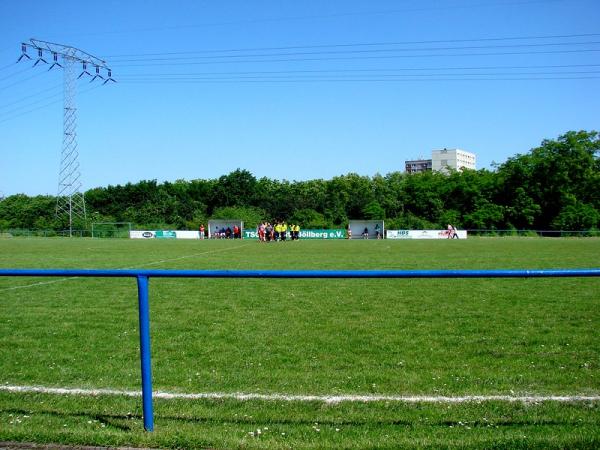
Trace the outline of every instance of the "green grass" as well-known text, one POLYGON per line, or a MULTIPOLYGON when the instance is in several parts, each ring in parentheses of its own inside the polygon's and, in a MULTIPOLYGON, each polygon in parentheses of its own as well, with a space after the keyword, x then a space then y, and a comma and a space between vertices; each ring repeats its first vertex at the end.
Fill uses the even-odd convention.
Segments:
MULTIPOLYGON (((150 279, 153 380, 155 390, 186 393, 221 392, 309 394, 461 395, 600 395, 600 279, 585 278, 545 279, 373 280, 272 280, 150 279)), ((155 400, 155 433, 142 432, 140 399, 101 396, 93 398, 0 392, 0 440, 106 445, 134 445, 162 448, 394 448, 401 447, 594 448, 600 446, 600 402, 526 404, 494 402, 460 404, 346 403, 339 404, 219 400, 155 400)), ((479 238, 460 241, 307 241, 263 245, 252 241, 151 241, 80 239, 0 239, 0 268, 304 269, 516 269, 600 267, 600 239, 479 238)), ((140 390, 136 285, 133 279, 65 279, 0 277, 0 384, 140 390), (18 290, 13 287, 43 283, 18 290)))

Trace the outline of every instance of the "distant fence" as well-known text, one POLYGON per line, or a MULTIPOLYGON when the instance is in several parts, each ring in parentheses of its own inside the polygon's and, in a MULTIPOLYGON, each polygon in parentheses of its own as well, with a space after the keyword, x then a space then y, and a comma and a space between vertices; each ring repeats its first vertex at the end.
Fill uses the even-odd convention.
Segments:
POLYGON ((59 230, 61 231, 42 229, 23 229, 18 228, 14 229, 0 229, 0 238, 21 237, 70 237, 70 232, 73 237, 91 237, 91 230, 59 230))
POLYGON ((562 230, 527 230, 505 229, 467 229, 469 236, 500 237, 507 237, 511 236, 524 237, 596 237, 600 236, 600 230, 582 230, 578 231, 562 230))
MULTIPOLYGON (((512 236, 517 237, 600 237, 600 230, 581 230, 577 231, 567 230, 527 230, 505 229, 466 229, 469 236, 496 237, 508 237, 512 236)), ((121 230, 115 230, 112 232, 104 230, 102 234, 94 233, 90 230, 61 230, 27 229, 14 228, 10 229, 0 229, 0 238, 21 237, 70 237, 70 233, 74 237, 92 237, 115 238, 129 238, 128 233, 121 230)))
POLYGON ((219 270, 107 270, 71 269, 0 269, 0 276, 23 277, 131 277, 137 278, 140 339, 140 351, 142 390, 143 424, 146 431, 153 431, 154 425, 152 397, 149 304, 149 278, 264 278, 303 279, 358 279, 373 278, 377 279, 436 278, 528 278, 551 277, 600 277, 600 267, 589 269, 529 270, 418 270, 354 271, 347 270, 329 271, 308 270, 302 271, 272 271, 244 270, 235 271, 219 270))

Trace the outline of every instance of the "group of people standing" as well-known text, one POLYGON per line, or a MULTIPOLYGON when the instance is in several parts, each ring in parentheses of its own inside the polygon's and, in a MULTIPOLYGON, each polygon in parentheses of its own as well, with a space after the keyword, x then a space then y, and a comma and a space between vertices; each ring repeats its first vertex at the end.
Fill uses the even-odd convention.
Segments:
MULTIPOLYGON (((224 227, 218 228, 214 230, 211 237, 214 239, 241 239, 241 228, 235 224, 233 227, 224 227)), ((207 231, 203 223, 199 227, 199 235, 200 239, 205 239, 208 235, 207 231)))
POLYGON ((213 233, 213 238, 224 239, 241 239, 241 228, 234 224, 233 228, 229 227, 222 227, 213 233))
POLYGON ((258 225, 257 231, 259 242, 282 241, 286 241, 287 237, 289 236, 291 240, 299 240, 300 226, 296 224, 290 224, 289 227, 285 221, 277 221, 274 225, 269 222, 263 222, 258 225))

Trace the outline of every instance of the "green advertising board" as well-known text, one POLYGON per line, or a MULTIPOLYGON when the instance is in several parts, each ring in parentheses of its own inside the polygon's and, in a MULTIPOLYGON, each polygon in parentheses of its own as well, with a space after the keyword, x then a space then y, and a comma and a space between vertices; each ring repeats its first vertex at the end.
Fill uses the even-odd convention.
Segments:
MULTIPOLYGON (((342 239, 346 238, 346 233, 344 229, 311 229, 309 230, 301 230, 299 233, 299 239, 342 239)), ((258 239, 258 235, 256 230, 243 230, 243 239, 258 239)), ((288 233, 288 239, 289 237, 289 231, 288 233)))
POLYGON ((175 239, 177 237, 175 231, 169 231, 159 230, 155 232, 155 238, 171 239, 175 239))

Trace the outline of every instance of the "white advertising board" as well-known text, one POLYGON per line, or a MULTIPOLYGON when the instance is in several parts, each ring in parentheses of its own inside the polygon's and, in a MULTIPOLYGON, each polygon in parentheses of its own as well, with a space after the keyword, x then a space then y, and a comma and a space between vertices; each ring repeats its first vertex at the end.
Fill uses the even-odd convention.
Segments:
POLYGON ((200 239, 199 231, 182 231, 160 230, 133 230, 129 232, 129 237, 132 239, 151 239, 155 238, 160 239, 200 239))
MULTIPOLYGON (((449 239, 448 230, 387 230, 386 237, 389 239, 449 239)), ((467 239, 467 230, 456 230, 456 234, 455 238, 460 239, 467 239)))

